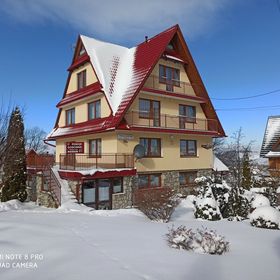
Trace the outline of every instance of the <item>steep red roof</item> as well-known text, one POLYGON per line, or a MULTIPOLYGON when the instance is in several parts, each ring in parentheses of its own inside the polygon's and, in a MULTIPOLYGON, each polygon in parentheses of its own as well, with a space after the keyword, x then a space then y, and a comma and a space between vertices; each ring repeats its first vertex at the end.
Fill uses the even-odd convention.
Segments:
POLYGON ((144 42, 137 46, 135 55, 134 68, 134 73, 135 77, 133 82, 130 86, 126 91, 124 95, 116 113, 113 121, 112 126, 115 126, 121 122, 122 118, 127 110, 134 100, 140 90, 143 86, 146 80, 163 53, 166 47, 173 37, 178 29, 178 25, 176 25, 150 39, 146 42, 144 42))

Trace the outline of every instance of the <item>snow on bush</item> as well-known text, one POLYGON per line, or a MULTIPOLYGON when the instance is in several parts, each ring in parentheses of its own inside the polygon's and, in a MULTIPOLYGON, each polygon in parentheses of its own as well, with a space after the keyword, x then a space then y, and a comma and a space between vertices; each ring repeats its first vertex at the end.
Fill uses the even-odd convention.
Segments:
POLYGON ((11 210, 20 210, 24 209, 24 204, 18 200, 16 199, 12 199, 14 200, 8 200, 10 201, 0 203, 0 212, 5 212, 11 210))
POLYGON ((250 215, 250 222, 252 226, 263 228, 272 229, 280 229, 280 212, 274 208, 270 206, 263 206, 255 209, 250 215))
POLYGON ((167 188, 149 189, 139 189, 134 192, 134 202, 138 209, 143 212, 146 216, 152 220, 164 222, 168 222, 175 208, 179 203, 180 199, 178 197, 172 189, 165 187, 167 188))
POLYGON ((190 250, 191 251, 202 254, 216 254, 220 255, 224 253, 229 251, 229 242, 225 241, 224 236, 218 235, 215 231, 211 230, 207 230, 206 228, 198 229, 195 231, 191 229, 188 229, 184 226, 180 226, 177 228, 172 227, 166 235, 167 237, 167 241, 170 247, 178 249, 190 250))
POLYGON ((201 177, 195 182, 201 185, 199 191, 199 193, 197 197, 194 201, 195 210, 194 214, 196 218, 199 218, 212 221, 220 220, 221 218, 220 209, 219 211, 219 206, 213 194, 211 186, 212 183, 211 178, 201 177))
POLYGON ((256 194, 253 199, 251 203, 251 206, 252 208, 256 208, 264 206, 270 206, 270 202, 268 198, 263 195, 259 194, 256 194))
POLYGON ((208 197, 204 198, 197 198, 195 201, 195 212, 194 214, 196 218, 199 218, 212 221, 220 220, 222 218, 221 217, 218 205, 216 201, 213 197, 208 197))

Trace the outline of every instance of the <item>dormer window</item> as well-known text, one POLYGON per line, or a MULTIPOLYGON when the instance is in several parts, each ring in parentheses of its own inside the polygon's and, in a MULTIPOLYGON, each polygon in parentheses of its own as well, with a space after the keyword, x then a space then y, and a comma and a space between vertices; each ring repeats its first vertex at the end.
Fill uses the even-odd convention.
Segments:
POLYGON ((77 74, 77 89, 79 90, 85 87, 86 87, 86 70, 84 70, 78 73, 77 74))
POLYGON ((85 49, 83 45, 82 45, 79 52, 79 56, 81 56, 85 53, 85 49))

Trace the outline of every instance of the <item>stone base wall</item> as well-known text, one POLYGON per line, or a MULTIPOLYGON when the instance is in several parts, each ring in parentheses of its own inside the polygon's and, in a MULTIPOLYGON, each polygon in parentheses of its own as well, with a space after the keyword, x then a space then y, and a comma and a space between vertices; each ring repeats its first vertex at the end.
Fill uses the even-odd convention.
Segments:
POLYGON ((37 204, 40 206, 44 206, 50 208, 57 208, 57 205, 54 199, 53 198, 52 194, 49 192, 44 191, 40 191, 38 194, 37 199, 37 204))
MULTIPOLYGON (((123 177, 123 193, 112 194, 112 209, 118 209, 129 208, 133 207, 133 190, 138 187, 137 179, 138 175, 135 176, 123 177)), ((179 171, 169 171, 165 172, 160 172, 162 177, 162 181, 161 183, 162 187, 168 187, 173 188, 176 192, 186 196, 193 193, 194 189, 193 187, 181 187, 179 181, 179 171)), ((80 183, 76 181, 68 181, 69 186, 71 190, 76 197, 77 189, 77 185, 80 183)), ((197 172, 198 176, 208 176, 212 174, 212 170, 198 170, 197 172)), ((79 190, 77 199, 80 204, 82 201, 82 187, 83 186, 79 185, 79 190)))
POLYGON ((124 177, 123 180, 123 193, 115 194, 112 195, 112 209, 131 208, 133 203, 133 189, 135 186, 137 182, 136 176, 131 176, 129 177, 124 177))

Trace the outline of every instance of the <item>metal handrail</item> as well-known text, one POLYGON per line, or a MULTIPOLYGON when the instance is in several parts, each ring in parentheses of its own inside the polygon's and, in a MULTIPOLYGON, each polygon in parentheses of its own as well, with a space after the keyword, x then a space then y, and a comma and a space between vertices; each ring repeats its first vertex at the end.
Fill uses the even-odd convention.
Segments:
POLYGON ((133 127, 145 127, 158 128, 173 129, 188 130, 211 131, 218 131, 218 124, 216 119, 210 119, 194 118, 186 116, 180 115, 162 114, 158 114, 155 112, 150 112, 148 115, 146 111, 132 110, 127 112, 125 117, 127 122, 129 126, 133 127), (141 117, 141 113, 143 114, 141 117))

